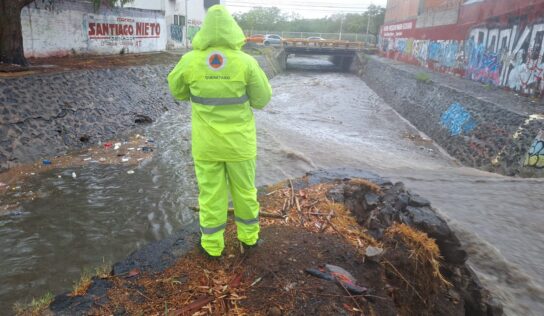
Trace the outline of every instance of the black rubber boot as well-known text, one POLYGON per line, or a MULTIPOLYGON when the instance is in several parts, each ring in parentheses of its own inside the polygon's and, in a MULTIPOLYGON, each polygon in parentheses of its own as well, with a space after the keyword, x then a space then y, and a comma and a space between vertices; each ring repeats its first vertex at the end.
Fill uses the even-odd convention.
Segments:
POLYGON ((198 246, 198 247, 200 251, 206 258, 211 260, 215 260, 219 261, 222 257, 223 256, 213 256, 208 253, 202 246, 199 241, 198 246))

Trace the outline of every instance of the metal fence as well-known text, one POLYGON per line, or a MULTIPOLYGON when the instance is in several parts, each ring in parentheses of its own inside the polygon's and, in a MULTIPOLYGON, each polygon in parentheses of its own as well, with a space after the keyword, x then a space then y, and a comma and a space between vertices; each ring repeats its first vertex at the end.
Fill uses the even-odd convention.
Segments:
POLYGON ((376 36, 371 34, 351 33, 330 33, 308 32, 299 32, 259 31, 248 31, 244 31, 246 36, 250 36, 259 34, 264 35, 271 34, 275 34, 279 35, 283 38, 297 38, 320 37, 329 40, 340 40, 355 41, 359 41, 372 44, 376 44, 377 42, 376 36))

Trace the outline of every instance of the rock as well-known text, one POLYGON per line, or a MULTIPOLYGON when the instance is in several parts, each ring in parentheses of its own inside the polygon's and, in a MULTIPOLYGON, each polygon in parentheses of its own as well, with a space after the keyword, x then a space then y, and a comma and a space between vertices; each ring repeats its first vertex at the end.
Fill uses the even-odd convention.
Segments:
POLYGON ((427 207, 417 208, 418 207, 407 206, 405 212, 411 220, 411 224, 420 230, 427 233, 431 238, 440 239, 448 238, 451 234, 451 231, 446 222, 435 213, 434 211, 427 207))
POLYGON ((376 208, 378 205, 380 200, 380 196, 372 192, 371 192, 364 194, 364 201, 366 205, 366 209, 368 210, 372 210, 376 208))
POLYGON ((275 306, 273 307, 271 307, 268 311, 268 315, 271 316, 281 316, 282 314, 282 313, 281 309, 275 306))
POLYGON ((335 202, 342 203, 344 202, 344 186, 343 184, 334 187, 326 193, 327 198, 335 202))
POLYGON ((414 194, 410 196, 408 205, 416 207, 422 207, 429 206, 431 205, 430 201, 416 194, 414 194))
POLYGON ((88 143, 89 142, 91 137, 88 135, 83 135, 79 138, 80 142, 84 143, 88 143))
POLYGON ((384 249, 382 248, 372 246, 368 246, 365 251, 365 256, 370 259, 377 261, 380 258, 384 251, 384 249))
POLYGON ((397 198, 394 205, 396 210, 403 211, 408 205, 410 200, 410 196, 406 193, 400 193, 397 197, 397 198))
POLYGON ((377 211, 377 217, 386 227, 391 226, 394 220, 398 220, 398 215, 399 211, 389 205, 387 205, 377 211))
POLYGON ((466 251, 462 249, 460 242, 443 219, 431 209, 428 207, 417 208, 417 207, 408 206, 405 211, 400 214, 400 220, 404 223, 424 232, 430 237, 436 240, 436 242, 445 261, 454 264, 462 264, 466 261, 467 257, 466 251))
POLYGON ((136 114, 134 122, 137 124, 149 124, 153 123, 153 119, 150 117, 146 115, 140 114, 136 114))
POLYGON ((52 303, 50 304, 49 309, 57 315, 83 315, 92 308, 98 308, 99 306, 107 303, 107 292, 113 285, 111 281, 101 279, 94 277, 90 286, 85 295, 81 296, 72 296, 68 293, 63 294, 56 296, 52 303))

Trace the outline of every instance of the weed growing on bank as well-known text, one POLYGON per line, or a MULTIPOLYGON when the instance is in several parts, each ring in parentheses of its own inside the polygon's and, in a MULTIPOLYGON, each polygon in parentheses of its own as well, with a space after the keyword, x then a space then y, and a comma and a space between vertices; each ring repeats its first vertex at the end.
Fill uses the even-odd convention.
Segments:
POLYGON ((44 315, 46 312, 50 303, 54 300, 54 296, 51 292, 47 292, 45 295, 40 298, 36 299, 32 299, 31 303, 16 303, 13 307, 13 312, 18 316, 31 316, 44 315))
POLYGON ((430 83, 431 81, 429 74, 424 72, 420 72, 416 74, 416 80, 423 83, 430 83))
POLYGON ((80 296, 85 295, 87 291, 92 283, 92 279, 96 277, 97 278, 104 279, 109 277, 111 273, 111 264, 106 262, 103 260, 102 264, 97 267, 93 269, 84 269, 80 278, 77 282, 74 283, 73 289, 71 293, 70 292, 71 296, 80 296))

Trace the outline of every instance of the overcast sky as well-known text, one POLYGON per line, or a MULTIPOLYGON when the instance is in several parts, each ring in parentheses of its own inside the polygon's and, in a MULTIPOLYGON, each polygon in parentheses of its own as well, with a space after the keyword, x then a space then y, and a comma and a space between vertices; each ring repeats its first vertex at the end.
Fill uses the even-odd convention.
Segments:
POLYGON ((265 7, 278 7, 284 12, 295 12, 306 18, 315 18, 322 17, 338 13, 361 13, 365 11, 369 4, 373 4, 385 7, 388 0, 307 0, 309 1, 301 0, 224 0, 224 3, 231 13, 240 12, 248 12, 251 8, 260 6, 265 7))

